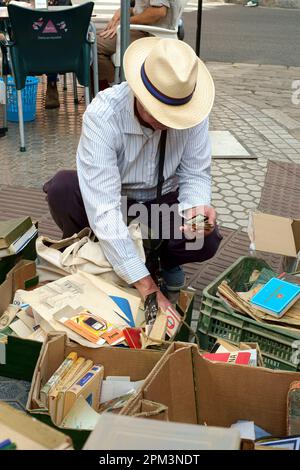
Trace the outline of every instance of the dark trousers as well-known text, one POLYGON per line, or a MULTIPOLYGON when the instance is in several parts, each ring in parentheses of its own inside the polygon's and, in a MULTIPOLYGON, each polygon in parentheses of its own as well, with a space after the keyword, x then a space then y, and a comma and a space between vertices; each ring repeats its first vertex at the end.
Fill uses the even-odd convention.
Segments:
MULTIPOLYGON (((63 232, 63 237, 66 238, 78 232, 82 229, 89 226, 89 222, 86 213, 78 182, 77 172, 73 170, 64 170, 59 172, 50 180, 44 185, 43 189, 46 194, 51 214, 54 220, 63 232)), ((213 232, 204 238, 204 243, 201 249, 189 249, 191 241, 187 241, 181 233, 181 239, 178 239, 179 226, 173 230, 174 222, 169 218, 164 216, 160 223, 171 224, 170 238, 161 241, 159 245, 159 255, 161 262, 161 266, 165 269, 169 269, 182 264, 194 262, 202 262, 213 257, 217 250, 222 239, 217 226, 213 232)), ((178 202, 178 192, 173 192, 162 196, 161 204, 166 204, 170 206, 178 202)), ((149 215, 151 207, 157 201, 148 201, 144 203, 148 210, 149 215)), ((147 266, 151 273, 154 271, 151 268, 151 259, 147 258, 147 266)), ((132 204, 136 201, 128 201, 128 209, 132 204)), ((146 248, 148 243, 144 243, 146 248)), ((150 214, 148 223, 150 223, 150 214)))

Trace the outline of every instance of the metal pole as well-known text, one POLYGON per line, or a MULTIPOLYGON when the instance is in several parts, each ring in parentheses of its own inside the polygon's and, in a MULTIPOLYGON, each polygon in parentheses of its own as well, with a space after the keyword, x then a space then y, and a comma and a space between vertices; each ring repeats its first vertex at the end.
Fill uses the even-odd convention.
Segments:
POLYGON ((125 79, 123 68, 123 57, 126 50, 129 44, 130 40, 130 29, 129 25, 130 11, 130 0, 121 0, 121 55, 120 59, 121 69, 121 81, 124 81, 125 79))
POLYGON ((200 57, 200 46, 201 38, 202 20, 202 6, 203 0, 198 0, 198 4, 197 21, 196 41, 196 45, 195 50, 198 57, 200 57))

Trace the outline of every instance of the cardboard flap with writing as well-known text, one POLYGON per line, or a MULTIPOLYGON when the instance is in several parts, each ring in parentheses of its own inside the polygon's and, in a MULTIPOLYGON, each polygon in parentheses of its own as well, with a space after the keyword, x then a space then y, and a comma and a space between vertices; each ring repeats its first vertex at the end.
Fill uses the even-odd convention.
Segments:
POLYGON ((162 361, 162 367, 158 368, 155 375, 152 378, 150 382, 145 385, 143 392, 143 398, 152 401, 165 405, 168 409, 168 416, 170 421, 174 421, 186 423, 197 423, 197 416, 196 411, 192 359, 190 346, 179 348, 169 355, 162 361))
POLYGON ((262 213, 253 213, 252 216, 254 241, 256 250, 280 254, 287 256, 296 257, 298 251, 297 246, 300 246, 299 231, 299 226, 300 220, 294 221, 293 219, 262 213), (294 239, 297 235, 298 240, 294 239))
POLYGON ((195 348, 193 348, 194 375, 196 388, 196 396, 198 419, 199 424, 205 423, 212 426, 223 426, 227 427, 239 420, 250 420, 267 431, 274 435, 286 435, 286 406, 287 394, 291 381, 299 380, 300 374, 295 372, 275 371, 268 369, 243 366, 234 364, 214 363, 203 358, 195 348))

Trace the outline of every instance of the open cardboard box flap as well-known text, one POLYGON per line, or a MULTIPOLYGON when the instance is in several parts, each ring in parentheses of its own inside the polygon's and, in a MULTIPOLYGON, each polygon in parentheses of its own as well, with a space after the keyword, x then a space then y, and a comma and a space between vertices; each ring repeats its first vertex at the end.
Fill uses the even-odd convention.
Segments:
POLYGON ((252 212, 250 220, 249 233, 250 239, 255 243, 255 250, 275 253, 295 258, 300 250, 300 220, 268 214, 256 212, 252 212))
POLYGON ((9 304, 13 302, 13 297, 17 289, 25 289, 26 281, 33 279, 36 275, 36 266, 34 261, 26 260, 21 260, 9 271, 4 282, 0 286, 0 316, 7 308, 9 304))
POLYGON ((227 427, 239 420, 250 420, 275 436, 286 435, 287 431, 286 417, 287 401, 287 395, 291 382, 300 380, 300 373, 283 371, 277 371, 260 367, 251 367, 233 364, 212 362, 202 357, 196 345, 183 343, 173 343, 164 357, 157 365, 142 388, 139 395, 124 407, 121 413, 130 415, 134 406, 133 401, 144 399, 163 404, 168 408, 169 421, 227 427))

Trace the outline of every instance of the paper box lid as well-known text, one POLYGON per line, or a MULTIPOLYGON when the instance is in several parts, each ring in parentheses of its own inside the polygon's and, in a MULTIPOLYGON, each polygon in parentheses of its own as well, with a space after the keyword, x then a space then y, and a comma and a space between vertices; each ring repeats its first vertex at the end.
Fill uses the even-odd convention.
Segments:
POLYGON ((256 250, 280 254, 286 256, 297 257, 297 255, 300 250, 300 220, 262 213, 252 213, 249 228, 249 233, 250 239, 254 242, 256 250))

